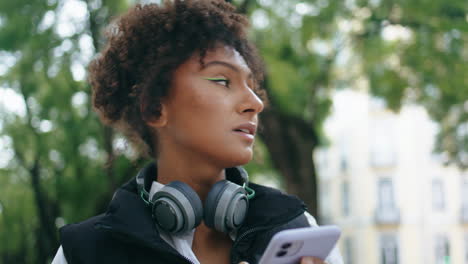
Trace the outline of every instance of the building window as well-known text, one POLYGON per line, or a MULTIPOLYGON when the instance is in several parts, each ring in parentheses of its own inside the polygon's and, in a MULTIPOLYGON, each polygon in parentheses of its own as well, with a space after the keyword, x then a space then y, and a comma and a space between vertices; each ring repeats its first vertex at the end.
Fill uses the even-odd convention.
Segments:
POLYGON ((332 214, 333 216, 333 210, 332 212, 333 207, 331 202, 331 198, 330 183, 323 180, 320 184, 320 189, 319 193, 320 199, 320 208, 322 216, 322 222, 331 222, 332 214))
POLYGON ((349 166, 348 159, 350 150, 350 146, 348 140, 347 142, 346 137, 342 137, 342 139, 338 141, 339 160, 339 168, 341 173, 346 173, 348 170, 349 166))
POLYGON ((394 191, 392 181, 390 178, 384 178, 379 180, 378 193, 378 205, 379 211, 385 212, 387 211, 391 211, 395 209, 394 195, 394 191))
POLYGON ((396 142, 397 142, 396 135, 394 120, 390 118, 386 118, 384 119, 379 119, 371 121, 370 132, 370 165, 374 167, 393 167, 396 163, 396 153, 397 155, 396 142))
POLYGON ((465 250, 464 255, 465 253, 464 258, 465 259, 464 263, 468 263, 468 233, 465 233, 464 242, 464 252, 465 250))
POLYGON ((466 179, 463 181, 461 195, 462 195, 461 199, 462 203, 462 208, 467 208, 468 210, 468 179, 466 179))
POLYGON ((381 264, 398 264, 398 245, 396 236, 393 234, 382 234, 380 240, 380 244, 381 264))
POLYGON ((342 184, 342 212, 343 216, 349 216, 350 212, 350 198, 349 183, 346 181, 345 180, 342 184))
POLYGON ((340 169, 342 173, 346 173, 348 169, 348 162, 345 156, 343 154, 340 159, 340 169))
POLYGON ((353 264, 354 263, 353 258, 353 252, 352 241, 351 237, 347 237, 344 241, 344 254, 345 260, 344 258, 344 263, 351 264, 353 264))
POLYGON ((443 182, 441 179, 434 179, 432 182, 432 202, 434 210, 441 211, 445 210, 445 196, 443 182))
POLYGON ((450 264, 450 247, 449 242, 446 236, 444 235, 437 235, 435 239, 435 263, 438 264, 450 264))
POLYGON ((468 179, 464 179, 464 180, 461 185, 461 207, 460 214, 462 223, 468 223, 468 179))

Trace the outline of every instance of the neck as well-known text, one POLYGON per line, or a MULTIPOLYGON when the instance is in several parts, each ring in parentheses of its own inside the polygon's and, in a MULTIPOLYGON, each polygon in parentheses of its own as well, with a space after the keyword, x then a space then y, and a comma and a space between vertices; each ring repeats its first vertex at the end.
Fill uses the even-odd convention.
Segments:
POLYGON ((184 159, 179 155, 175 158, 171 158, 171 155, 164 154, 157 159, 157 171, 158 183, 166 184, 172 181, 181 181, 190 186, 198 195, 202 201, 204 201, 208 193, 216 182, 225 179, 225 172, 224 168, 217 167, 197 159, 184 159))

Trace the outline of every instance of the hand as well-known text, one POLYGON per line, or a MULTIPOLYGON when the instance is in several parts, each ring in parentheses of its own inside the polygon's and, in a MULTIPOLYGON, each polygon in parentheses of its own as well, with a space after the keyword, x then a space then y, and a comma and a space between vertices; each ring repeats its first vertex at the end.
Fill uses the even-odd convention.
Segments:
MULTIPOLYGON (((318 258, 312 257, 303 257, 301 260, 300 264, 325 264, 327 263, 318 258)), ((243 261, 238 264, 250 264, 247 262, 243 261)))
POLYGON ((326 264, 326 262, 318 258, 314 257, 303 257, 301 260, 300 264, 326 264))

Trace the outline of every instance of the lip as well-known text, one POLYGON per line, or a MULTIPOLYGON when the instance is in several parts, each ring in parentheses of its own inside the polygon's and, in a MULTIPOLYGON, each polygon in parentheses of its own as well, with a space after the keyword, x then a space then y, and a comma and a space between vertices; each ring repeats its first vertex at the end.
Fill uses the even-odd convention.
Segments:
POLYGON ((234 132, 238 132, 243 133, 250 135, 255 136, 257 128, 257 125, 254 123, 249 122, 240 125, 233 129, 234 132), (247 130, 248 132, 248 133, 240 131, 241 130, 247 130))

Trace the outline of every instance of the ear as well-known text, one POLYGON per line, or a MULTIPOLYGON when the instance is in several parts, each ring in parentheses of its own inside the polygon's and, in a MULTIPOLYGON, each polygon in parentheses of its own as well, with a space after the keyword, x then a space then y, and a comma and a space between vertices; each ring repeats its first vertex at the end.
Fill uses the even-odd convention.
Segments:
POLYGON ((146 107, 142 105, 141 107, 141 111, 143 116, 143 120, 151 127, 156 128, 160 128, 164 127, 167 123, 168 118, 168 114, 167 107, 164 102, 161 101, 160 106, 160 116, 151 115, 146 107))

